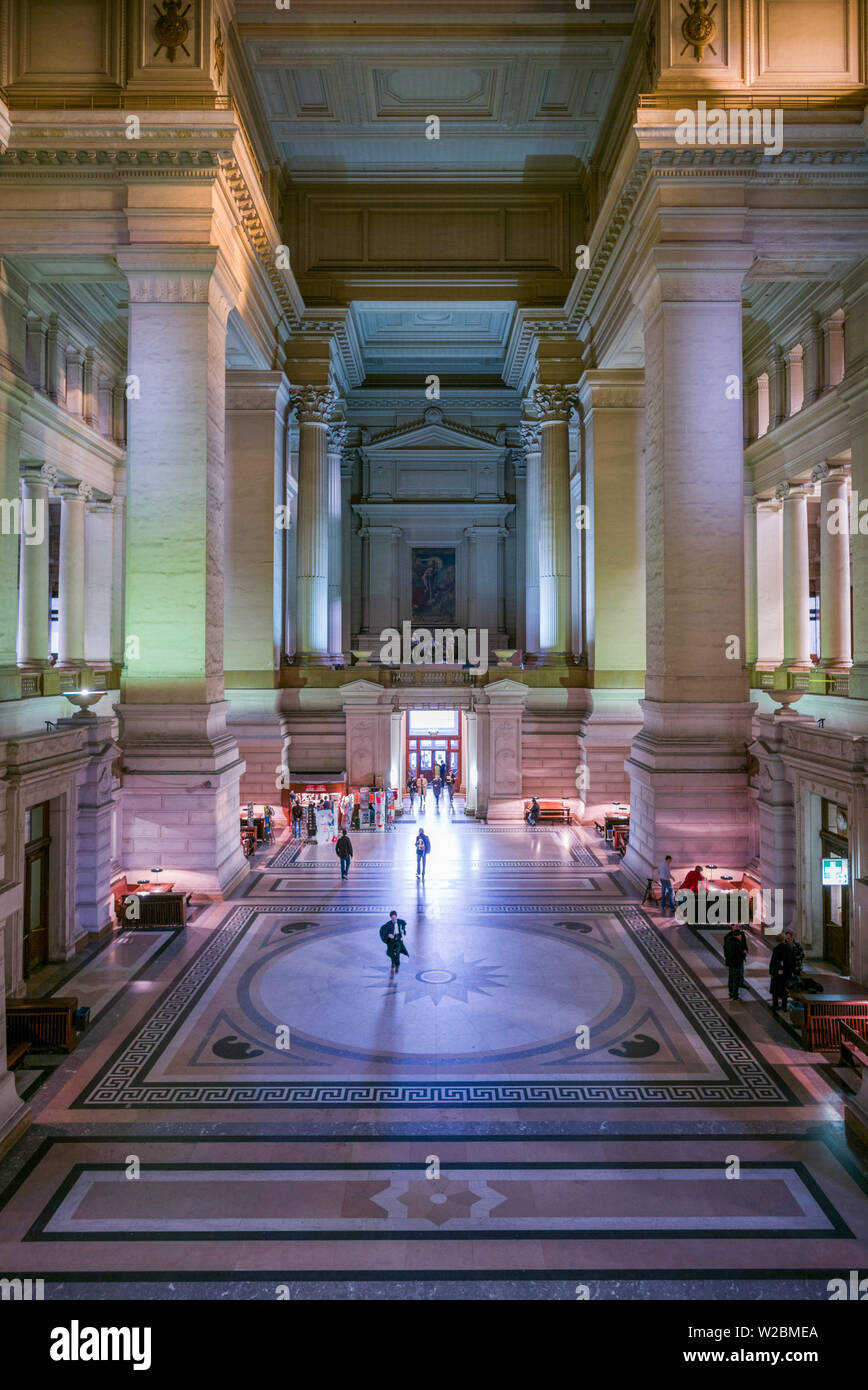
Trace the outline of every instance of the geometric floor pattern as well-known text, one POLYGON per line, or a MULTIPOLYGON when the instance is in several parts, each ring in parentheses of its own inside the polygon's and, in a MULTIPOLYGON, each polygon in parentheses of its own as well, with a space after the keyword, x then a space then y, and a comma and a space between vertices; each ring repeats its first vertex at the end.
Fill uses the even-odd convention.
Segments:
POLYGON ((730 1003, 717 937, 647 912, 601 843, 572 828, 482 827, 431 808, 424 820, 433 844, 425 881, 416 878, 412 822, 385 834, 355 835, 353 869, 344 883, 331 845, 287 841, 261 851, 233 900, 211 906, 182 933, 133 946, 119 938, 58 985, 58 994, 87 990, 99 1016, 77 1048, 33 1094, 34 1127, 0 1165, 0 1274, 43 1276, 49 1297, 122 1283, 134 1292, 157 1285, 248 1298, 282 1277, 328 1297, 369 1296, 390 1280, 411 1297, 436 1297, 463 1280, 473 1296, 563 1297, 576 1278, 600 1280, 602 1292, 627 1278, 647 1296, 703 1281, 721 1297, 827 1297, 826 1280, 868 1265, 868 1191, 864 1169, 843 1142, 840 1097, 821 1057, 809 1055, 767 1009, 767 945, 753 936, 746 997, 730 1003), (407 956, 394 978, 377 931, 393 906, 407 922, 407 956))

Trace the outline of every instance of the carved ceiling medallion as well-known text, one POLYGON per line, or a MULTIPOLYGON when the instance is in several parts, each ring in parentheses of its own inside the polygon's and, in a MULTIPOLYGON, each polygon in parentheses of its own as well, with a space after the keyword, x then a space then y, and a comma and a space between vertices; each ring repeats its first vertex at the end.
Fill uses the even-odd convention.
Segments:
POLYGON ((702 60, 705 47, 709 47, 712 54, 717 54, 712 44, 717 32, 713 17, 717 6, 716 2, 709 11, 708 0, 689 0, 689 7, 682 3, 681 7, 686 15, 680 30, 685 41, 682 56, 691 46, 697 63, 702 60))
POLYGON ((157 15, 154 30, 158 45, 153 54, 155 58, 165 46, 168 61, 174 62, 177 49, 181 48, 189 58, 190 54, 185 42, 189 35, 190 29, 186 16, 190 8, 189 3, 182 12, 180 0, 163 0, 162 10, 154 3, 154 9, 157 15))

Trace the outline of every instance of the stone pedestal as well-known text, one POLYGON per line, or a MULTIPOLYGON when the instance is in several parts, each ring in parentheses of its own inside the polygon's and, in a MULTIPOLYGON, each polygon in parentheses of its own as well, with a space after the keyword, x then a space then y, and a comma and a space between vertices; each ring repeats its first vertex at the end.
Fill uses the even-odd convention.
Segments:
POLYGON ((627 766, 631 781, 631 823, 626 865, 641 879, 651 875, 667 852, 676 863, 699 862, 740 865, 753 858, 746 758, 752 715, 744 656, 744 608, 743 423, 741 393, 732 387, 742 381, 741 285, 754 253, 739 244, 698 246, 683 243, 653 246, 639 272, 634 293, 643 315, 649 392, 646 413, 646 525, 647 671, 642 730, 634 740, 627 766))
POLYGON ((123 703, 117 706, 123 755, 123 814, 120 859, 129 879, 148 878, 153 867, 160 866, 186 891, 222 897, 247 870, 239 835, 240 779, 245 767, 236 743, 226 726, 227 701, 198 705, 139 705, 123 703))

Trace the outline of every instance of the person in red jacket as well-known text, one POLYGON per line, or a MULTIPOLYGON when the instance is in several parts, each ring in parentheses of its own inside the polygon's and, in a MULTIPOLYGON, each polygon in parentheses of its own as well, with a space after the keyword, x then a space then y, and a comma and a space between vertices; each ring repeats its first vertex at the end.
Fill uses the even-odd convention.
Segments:
POLYGON ((700 884, 705 881, 701 866, 697 865, 694 869, 688 872, 683 881, 678 887, 682 890, 691 891, 695 893, 699 891, 700 884))

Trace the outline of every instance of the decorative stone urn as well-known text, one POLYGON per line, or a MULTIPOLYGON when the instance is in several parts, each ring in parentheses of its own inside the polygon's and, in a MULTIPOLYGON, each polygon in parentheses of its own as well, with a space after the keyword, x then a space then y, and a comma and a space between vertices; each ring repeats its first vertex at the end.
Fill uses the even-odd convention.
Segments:
POLYGON ((799 701, 806 692, 801 689, 769 689, 768 693, 772 699, 779 702, 779 707, 774 712, 775 718, 798 718, 797 713, 789 707, 799 701))
POLYGON ((372 654, 372 650, 360 650, 352 649, 351 653, 355 660, 355 664, 360 665, 367 665, 371 664, 368 659, 372 654))
POLYGON ((512 659, 516 654, 517 649, 495 649, 494 653, 498 660, 497 664, 501 667, 512 665, 512 659))
POLYGON ((92 712, 90 707, 98 703, 105 693, 104 691, 94 691, 83 690, 63 692, 65 698, 71 703, 77 707, 79 712, 72 718, 79 719, 93 719, 97 718, 92 712))

